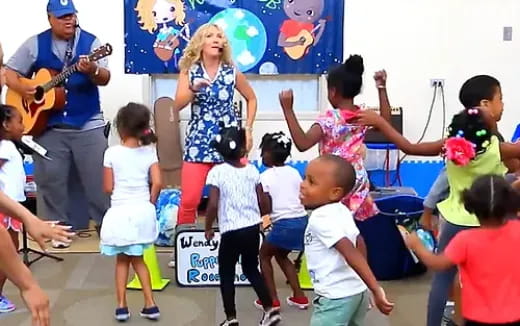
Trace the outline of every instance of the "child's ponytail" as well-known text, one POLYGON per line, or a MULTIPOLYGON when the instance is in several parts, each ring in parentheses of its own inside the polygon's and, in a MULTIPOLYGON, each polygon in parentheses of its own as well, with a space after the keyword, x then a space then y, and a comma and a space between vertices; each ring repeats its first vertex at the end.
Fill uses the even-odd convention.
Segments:
POLYGON ((328 88, 335 88, 344 98, 353 98, 360 93, 362 86, 362 76, 364 72, 364 67, 363 58, 359 55, 351 55, 344 63, 331 69, 327 77, 328 88))
POLYGON ((492 134, 488 125, 480 108, 468 108, 455 115, 448 129, 448 138, 445 143, 444 150, 444 155, 455 164, 463 166, 467 164, 478 155, 486 151, 491 141, 492 134))
POLYGON ((147 128, 142 131, 141 132, 139 136, 140 143, 144 146, 152 144, 157 142, 157 138, 154 132, 151 128, 147 128))

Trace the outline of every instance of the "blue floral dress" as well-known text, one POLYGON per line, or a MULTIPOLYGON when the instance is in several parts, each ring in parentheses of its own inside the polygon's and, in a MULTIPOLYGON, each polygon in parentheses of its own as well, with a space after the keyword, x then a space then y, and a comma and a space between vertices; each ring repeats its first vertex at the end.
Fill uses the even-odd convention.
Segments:
POLYGON ((189 71, 189 81, 191 86, 199 79, 205 79, 211 81, 211 85, 202 89, 196 93, 191 108, 191 118, 187 126, 184 156, 184 161, 198 163, 220 163, 223 161, 220 155, 212 148, 211 143, 220 130, 219 122, 226 126, 237 125, 237 120, 233 106, 233 98, 235 87, 236 74, 235 67, 222 63, 213 81, 209 77, 201 62, 193 65, 189 71))

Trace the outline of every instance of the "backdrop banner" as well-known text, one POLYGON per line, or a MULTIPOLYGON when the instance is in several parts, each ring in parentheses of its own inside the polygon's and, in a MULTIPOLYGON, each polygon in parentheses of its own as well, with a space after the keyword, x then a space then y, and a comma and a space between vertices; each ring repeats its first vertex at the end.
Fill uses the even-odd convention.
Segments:
POLYGON ((231 45, 234 62, 240 71, 261 74, 324 74, 331 66, 341 63, 343 59, 343 32, 344 0, 146 0, 125 0, 125 72, 132 74, 150 74, 177 73, 179 60, 185 46, 199 26, 209 22, 217 24, 223 28, 231 45))

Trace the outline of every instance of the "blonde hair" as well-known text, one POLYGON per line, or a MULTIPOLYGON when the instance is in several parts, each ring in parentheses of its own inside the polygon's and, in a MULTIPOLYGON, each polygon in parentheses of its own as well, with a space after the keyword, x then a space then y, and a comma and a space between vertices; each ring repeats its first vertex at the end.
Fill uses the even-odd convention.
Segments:
POLYGON ((221 27, 216 24, 211 23, 207 23, 200 26, 197 30, 184 50, 181 58, 179 62, 179 66, 181 71, 186 71, 190 69, 192 65, 196 63, 201 61, 202 53, 202 49, 204 42, 205 36, 210 28, 216 28, 220 32, 221 32, 224 38, 223 50, 221 56, 221 61, 229 65, 233 65, 231 49, 229 42, 224 31, 221 27))
POLYGON ((175 9, 174 14, 174 20, 176 24, 181 26, 184 25, 186 16, 183 0, 138 0, 135 10, 138 14, 138 22, 141 26, 141 30, 146 30, 150 33, 152 33, 156 30, 158 26, 154 19, 153 8, 157 1, 165 1, 173 5, 175 9))

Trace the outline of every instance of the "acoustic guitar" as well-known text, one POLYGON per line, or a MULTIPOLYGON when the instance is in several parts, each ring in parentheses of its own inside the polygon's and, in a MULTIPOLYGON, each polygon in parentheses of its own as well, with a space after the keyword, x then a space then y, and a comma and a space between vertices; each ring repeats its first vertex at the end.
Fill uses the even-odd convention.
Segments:
MULTIPOLYGON (((298 42, 303 41, 303 43, 299 45, 284 47, 284 50, 289 57, 294 60, 299 60, 308 53, 310 47, 314 45, 315 40, 314 38, 314 34, 320 27, 321 29, 322 24, 318 24, 317 26, 312 29, 312 31, 304 30, 300 31, 296 36, 289 37, 285 40, 288 42, 298 42)), ((325 21, 326 20, 330 20, 330 17, 326 17, 325 21)))
MULTIPOLYGON (((46 128, 49 115, 55 111, 61 110, 65 106, 66 98, 65 90, 62 84, 65 80, 78 70, 77 63, 70 66, 60 73, 49 69, 40 69, 32 79, 20 78, 20 81, 24 84, 36 87, 36 91, 32 99, 27 99, 12 89, 8 89, 6 96, 6 104, 14 107, 20 112, 23 118, 24 130, 25 134, 36 136, 42 133, 46 128)), ((96 49, 90 54, 87 57, 89 61, 95 62, 103 58, 112 54, 112 46, 108 43, 96 49)))

